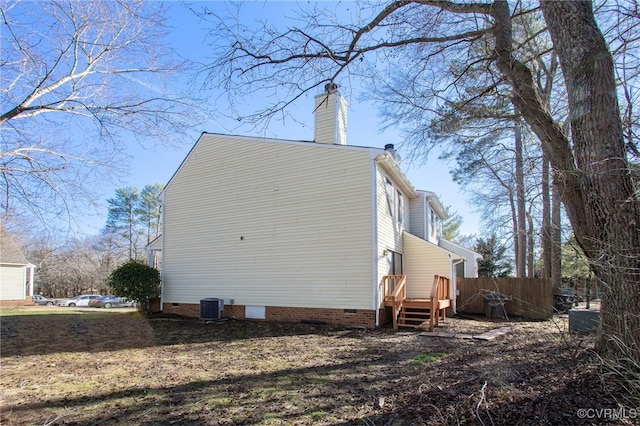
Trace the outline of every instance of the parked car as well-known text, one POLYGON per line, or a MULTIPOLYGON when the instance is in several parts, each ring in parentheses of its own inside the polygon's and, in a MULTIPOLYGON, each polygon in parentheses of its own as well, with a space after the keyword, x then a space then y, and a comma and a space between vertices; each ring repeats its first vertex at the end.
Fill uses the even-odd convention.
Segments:
POLYGON ((52 306, 56 303, 55 300, 49 299, 41 295, 36 295, 32 296, 32 302, 38 305, 45 305, 52 306))
POLYGON ((89 300, 96 299, 102 297, 102 295, 80 295, 71 299, 65 300, 58 303, 58 306, 74 307, 79 306, 89 306, 89 300))
POLYGON ((119 307, 134 307, 136 306, 135 302, 122 297, 119 297, 111 295, 107 295, 99 298, 90 300, 88 307, 102 307, 106 308, 119 307))

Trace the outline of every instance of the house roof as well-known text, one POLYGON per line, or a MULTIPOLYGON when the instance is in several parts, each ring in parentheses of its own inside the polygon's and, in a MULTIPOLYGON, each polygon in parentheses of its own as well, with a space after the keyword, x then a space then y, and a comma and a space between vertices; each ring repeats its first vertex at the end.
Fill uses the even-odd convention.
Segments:
POLYGON ((29 263, 24 255, 16 245, 12 238, 9 235, 1 225, 0 227, 0 263, 7 264, 28 265, 29 263))
POLYGON ((449 255, 452 260, 462 259, 461 255, 457 253, 435 244, 428 241, 405 230, 403 233, 403 237, 407 238, 411 238, 435 249, 449 255))
POLYGON ((156 237, 156 238, 149 242, 146 246, 147 249, 161 249, 162 247, 162 234, 161 234, 156 237))
POLYGON ((399 165, 390 153, 385 151, 383 154, 378 155, 375 159, 385 172, 389 174, 392 179, 398 184, 405 194, 414 199, 418 195, 411 183, 401 170, 399 165))
POLYGON ((452 251, 464 256, 468 256, 469 255, 478 260, 483 259, 482 255, 472 250, 465 247, 459 245, 448 240, 441 238, 439 243, 448 250, 452 251))
POLYGON ((436 213, 442 220, 446 220, 448 217, 446 210, 435 193, 430 191, 418 190, 417 192, 425 196, 429 203, 432 208, 436 213))

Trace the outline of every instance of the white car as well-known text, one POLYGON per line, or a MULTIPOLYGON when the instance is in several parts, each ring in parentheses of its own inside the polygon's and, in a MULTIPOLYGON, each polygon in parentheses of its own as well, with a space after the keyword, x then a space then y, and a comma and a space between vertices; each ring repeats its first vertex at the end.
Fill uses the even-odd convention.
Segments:
POLYGON ((102 297, 101 295, 80 295, 68 300, 64 300, 58 303, 58 306, 74 307, 79 306, 83 306, 88 307, 90 299, 96 299, 102 297))

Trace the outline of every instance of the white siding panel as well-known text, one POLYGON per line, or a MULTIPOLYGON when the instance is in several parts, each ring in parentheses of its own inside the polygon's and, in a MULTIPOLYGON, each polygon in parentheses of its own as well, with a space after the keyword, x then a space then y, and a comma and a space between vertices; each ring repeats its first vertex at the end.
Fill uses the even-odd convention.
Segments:
POLYGON ((464 269, 465 277, 470 278, 478 278, 477 254, 470 250, 460 246, 443 239, 439 239, 439 245, 444 248, 455 253, 464 258, 464 269))
POLYGON ((346 144, 347 106, 346 100, 337 93, 328 94, 324 93, 315 97, 315 142, 329 144, 338 144, 342 145, 346 144))
POLYGON ((421 193, 417 198, 412 199, 410 202, 410 232, 415 235, 423 239, 425 239, 426 216, 425 209, 426 202, 424 197, 421 193))
POLYGON ((164 303, 198 303, 202 297, 233 298, 236 304, 246 305, 369 309, 372 303, 371 284, 371 162, 368 151, 341 149, 308 143, 295 144, 245 138, 204 135, 165 191, 163 281, 164 303))
POLYGON ((432 245, 425 241, 414 236, 406 234, 404 239, 405 247, 405 273, 407 277, 407 297, 412 298, 429 298, 431 289, 433 283, 434 275, 439 275, 450 278, 450 257, 444 250, 432 245))
MULTIPOLYGON (((376 218, 377 222, 378 242, 378 247, 377 251, 378 257, 378 299, 381 304, 384 298, 383 277, 389 274, 389 266, 388 257, 384 255, 385 250, 391 250, 399 253, 404 254, 403 232, 409 225, 410 220, 409 205, 409 199, 403 193, 403 220, 400 222, 389 214, 386 189, 386 179, 389 179, 379 167, 376 174, 377 190, 377 213, 376 218)), ((403 256, 403 265, 406 261, 403 256)), ((395 186, 393 190, 398 190, 395 186)))
POLYGON ((478 264, 476 259, 472 257, 470 258, 465 258, 465 262, 464 266, 465 270, 465 277, 473 278, 477 278, 478 276, 478 264))
POLYGON ((0 268, 0 300, 25 300, 26 285, 25 270, 27 269, 23 266, 12 266, 2 265, 0 268))

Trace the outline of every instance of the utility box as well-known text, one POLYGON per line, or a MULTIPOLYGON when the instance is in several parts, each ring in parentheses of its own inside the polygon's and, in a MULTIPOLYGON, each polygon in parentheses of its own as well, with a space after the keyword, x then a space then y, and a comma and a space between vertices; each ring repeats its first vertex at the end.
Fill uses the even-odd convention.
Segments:
POLYGON ((595 310, 581 309, 574 309, 576 308, 568 310, 569 318, 569 328, 570 332, 592 333, 596 333, 600 322, 600 312, 595 310))
POLYGON ((215 298, 204 298, 200 300, 200 320, 218 320, 222 319, 222 312, 224 305, 223 299, 215 298))

